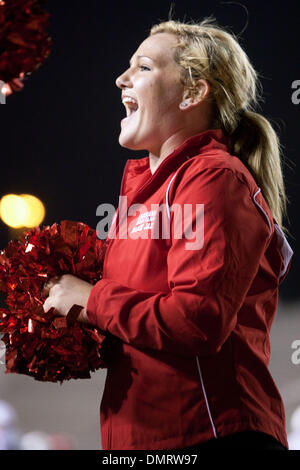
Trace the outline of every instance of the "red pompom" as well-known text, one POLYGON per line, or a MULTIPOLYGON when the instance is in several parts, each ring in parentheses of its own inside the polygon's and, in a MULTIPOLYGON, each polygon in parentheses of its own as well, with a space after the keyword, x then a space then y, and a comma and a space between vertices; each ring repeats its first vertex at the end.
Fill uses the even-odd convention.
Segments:
POLYGON ((50 15, 42 9, 43 0, 0 0, 0 79, 6 83, 10 82, 14 79, 18 79, 23 74, 27 74, 31 73, 38 68, 49 55, 52 45, 52 41, 47 32, 50 15))
POLYGON ((4 333, 2 340, 6 346, 6 373, 19 373, 28 375, 42 381, 62 382, 74 378, 90 378, 90 372, 107 366, 101 354, 102 344, 106 337, 104 333, 95 327, 75 321, 71 316, 62 317, 52 308, 46 314, 42 306, 46 298, 43 288, 45 283, 52 277, 67 274, 72 274, 92 284, 102 278, 102 271, 107 241, 99 240, 95 231, 83 223, 64 221, 59 224, 32 229, 17 240, 11 241, 5 250, 0 252, 0 290, 6 294, 6 303, 9 309, 0 309, 0 331, 4 333))

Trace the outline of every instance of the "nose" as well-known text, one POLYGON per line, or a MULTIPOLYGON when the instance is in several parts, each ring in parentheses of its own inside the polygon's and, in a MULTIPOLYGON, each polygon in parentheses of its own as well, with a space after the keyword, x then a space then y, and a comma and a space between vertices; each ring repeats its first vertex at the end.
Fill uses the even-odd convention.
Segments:
POLYGON ((131 85, 130 78, 128 73, 129 69, 128 69, 118 77, 115 82, 116 86, 121 89, 132 86, 131 85))

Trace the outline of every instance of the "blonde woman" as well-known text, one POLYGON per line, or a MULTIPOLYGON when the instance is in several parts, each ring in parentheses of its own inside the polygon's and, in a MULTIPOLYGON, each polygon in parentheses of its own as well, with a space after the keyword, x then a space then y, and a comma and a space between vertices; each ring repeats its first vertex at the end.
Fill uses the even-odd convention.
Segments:
POLYGON ((243 448, 282 450, 288 448, 282 399, 268 369, 270 354, 270 329, 278 305, 278 287, 288 273, 293 253, 285 237, 283 223, 287 200, 285 192, 278 138, 269 121, 254 110, 257 100, 257 74, 236 38, 209 18, 196 25, 170 21, 153 26, 149 35, 132 55, 129 68, 117 78, 116 85, 120 88, 128 116, 121 121, 120 145, 133 150, 147 150, 148 156, 126 161, 121 187, 122 205, 126 197, 127 211, 119 206, 108 236, 110 240, 105 260, 104 276, 94 287, 72 276, 65 276, 50 285, 45 310, 53 306, 65 316, 74 303, 83 306, 79 319, 97 326, 108 334, 109 366, 100 410, 102 446, 105 450, 124 449, 133 450, 243 448))

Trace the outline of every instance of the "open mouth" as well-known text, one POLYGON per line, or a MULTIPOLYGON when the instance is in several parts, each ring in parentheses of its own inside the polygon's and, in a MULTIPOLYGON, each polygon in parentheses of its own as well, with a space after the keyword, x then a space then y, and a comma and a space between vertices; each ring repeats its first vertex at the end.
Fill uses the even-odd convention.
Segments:
POLYGON ((137 111, 138 109, 138 101, 130 97, 124 97, 122 101, 126 109, 126 113, 127 115, 125 119, 131 118, 137 111))

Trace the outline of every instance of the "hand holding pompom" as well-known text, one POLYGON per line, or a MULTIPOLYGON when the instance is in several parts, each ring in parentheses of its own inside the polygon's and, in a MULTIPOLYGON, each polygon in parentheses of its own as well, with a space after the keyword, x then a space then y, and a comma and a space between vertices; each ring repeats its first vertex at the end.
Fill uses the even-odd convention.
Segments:
POLYGON ((22 91, 24 87, 24 83, 23 82, 25 74, 23 73, 22 72, 19 76, 19 78, 15 78, 10 81, 3 86, 1 92, 6 95, 6 97, 12 94, 12 93, 22 91))
POLYGON ((44 292, 48 292, 48 296, 43 306, 45 312, 47 312, 53 307, 61 315, 66 317, 73 306, 76 305, 83 307, 77 319, 84 323, 88 323, 88 319, 86 313, 86 308, 90 292, 93 286, 89 283, 72 275, 66 274, 57 279, 57 278, 50 279, 45 286, 44 292))
POLYGON ((106 366, 102 345, 106 338, 106 334, 87 322, 84 310, 86 306, 90 291, 95 283, 102 278, 102 271, 107 242, 98 239, 95 230, 82 223, 64 221, 59 224, 33 229, 18 240, 11 241, 5 250, 0 253, 0 290, 7 294, 6 301, 9 309, 0 309, 0 332, 5 333, 2 339, 6 346, 6 373, 20 373, 32 376, 37 380, 59 382, 73 378, 90 378, 90 372, 106 366))

